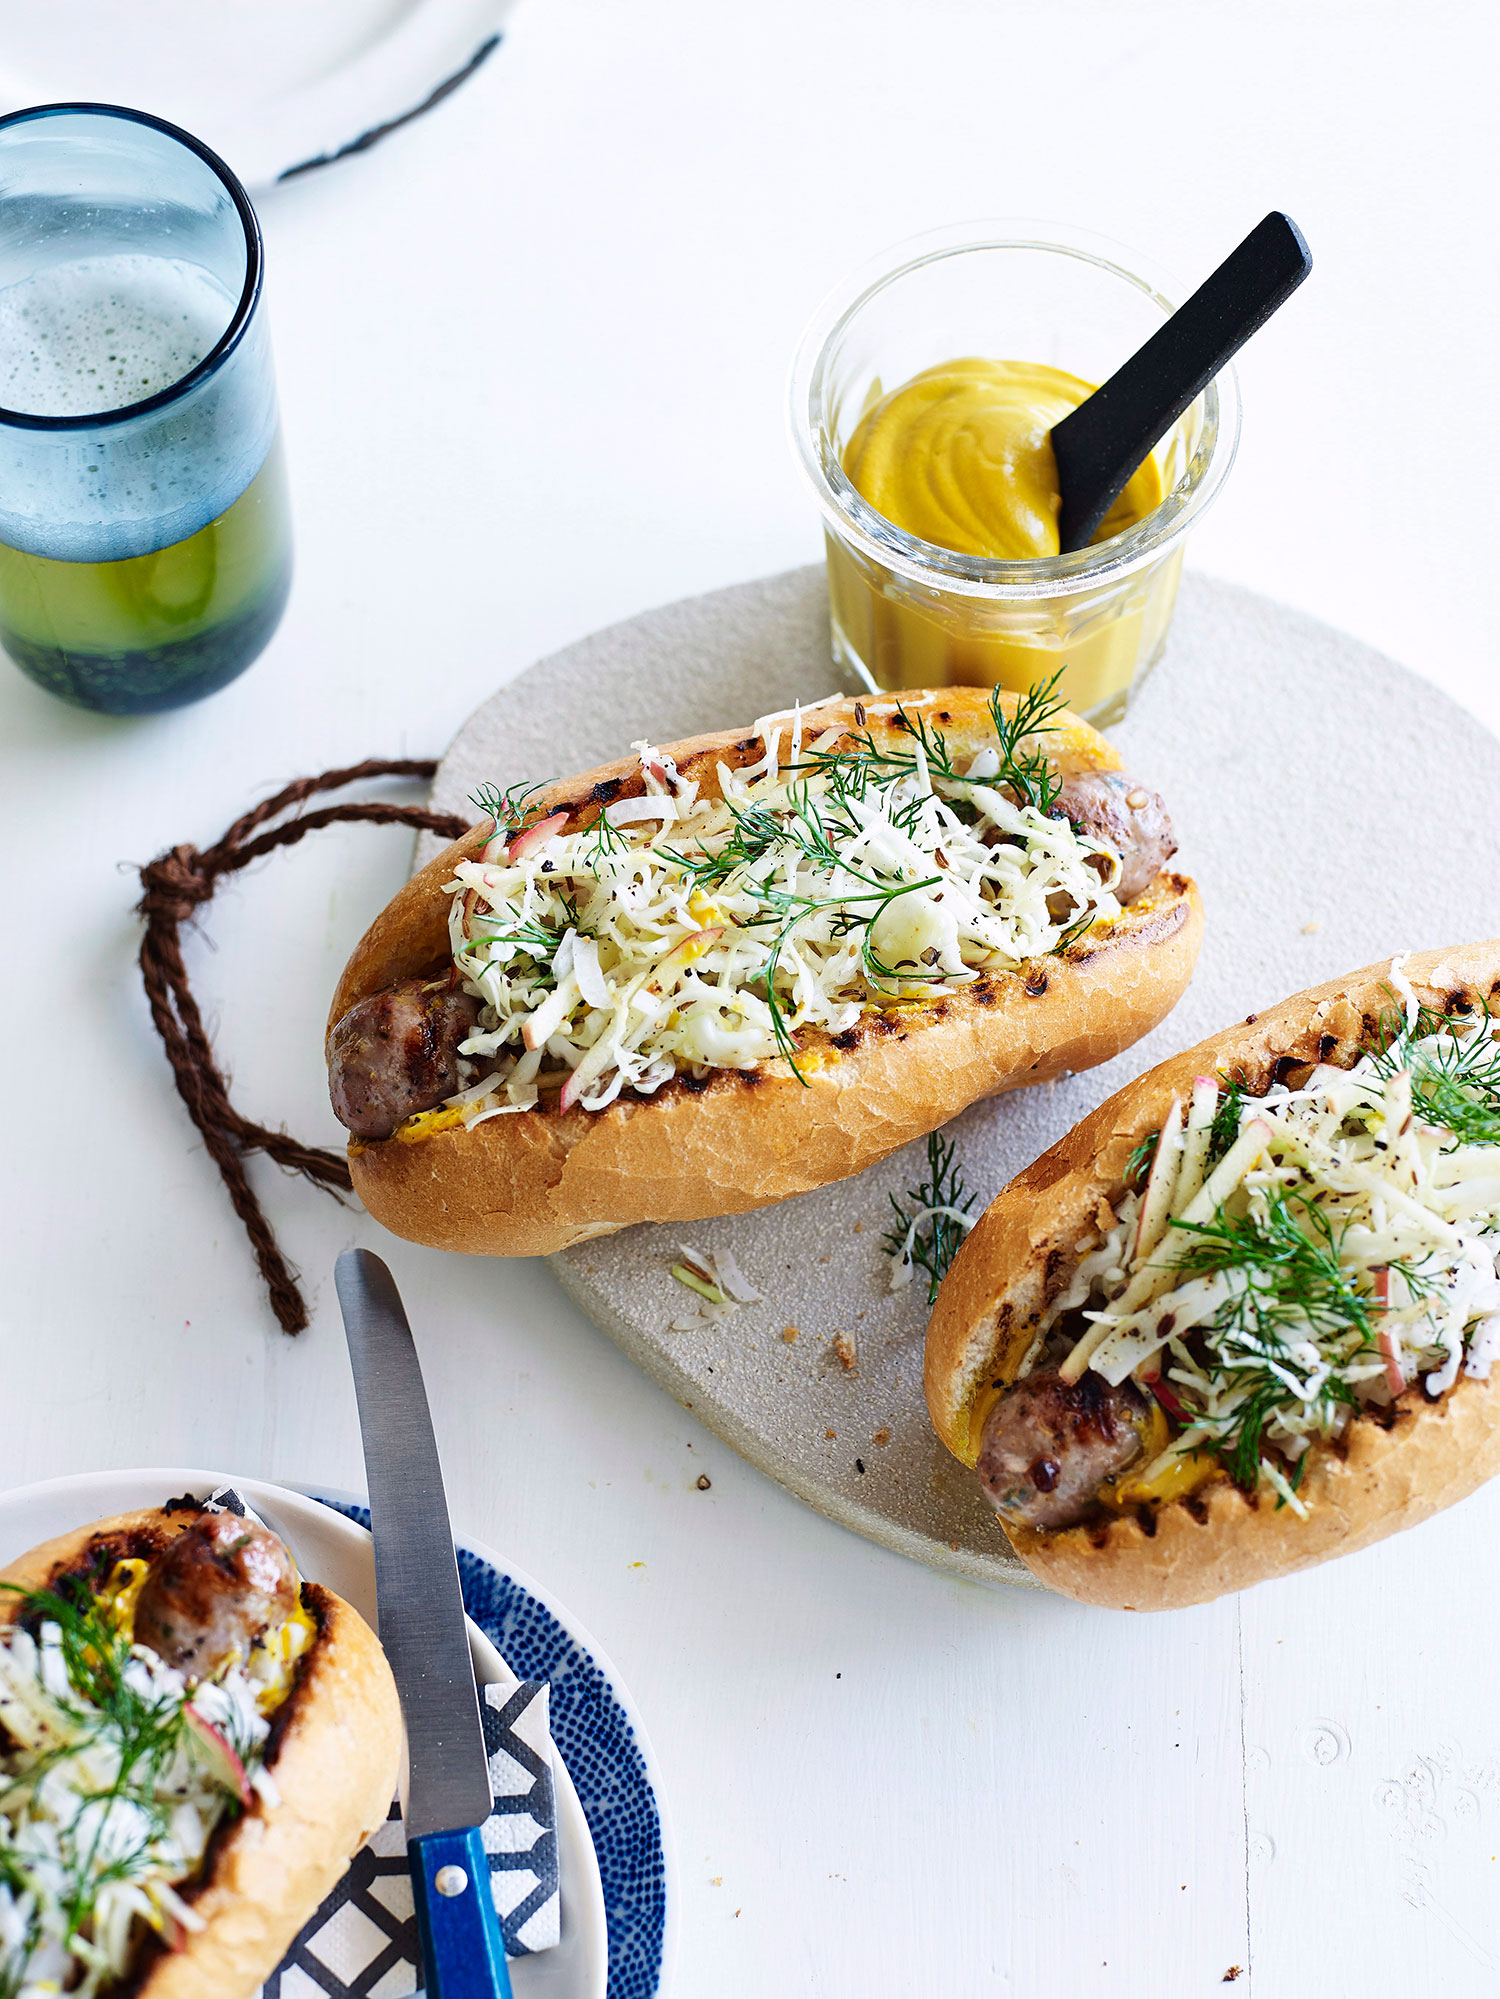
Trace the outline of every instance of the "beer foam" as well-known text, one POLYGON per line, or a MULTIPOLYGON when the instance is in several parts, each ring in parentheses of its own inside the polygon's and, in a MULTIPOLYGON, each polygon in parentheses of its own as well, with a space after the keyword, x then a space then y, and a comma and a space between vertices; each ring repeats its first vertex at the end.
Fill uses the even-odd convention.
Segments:
POLYGON ((179 381, 212 349, 229 324, 236 301, 207 269, 173 258, 116 252, 49 267, 0 290, 0 406, 33 416, 66 417, 106 413, 145 400, 179 381))

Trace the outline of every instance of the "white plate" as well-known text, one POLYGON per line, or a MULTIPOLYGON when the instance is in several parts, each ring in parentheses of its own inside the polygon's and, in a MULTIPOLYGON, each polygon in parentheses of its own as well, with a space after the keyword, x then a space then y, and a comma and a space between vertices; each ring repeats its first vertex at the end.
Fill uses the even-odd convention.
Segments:
POLYGON ((441 100, 492 55, 515 0, 291 0, 258 0, 248 6, 203 5, 200 0, 146 0, 144 5, 122 6, 119 0, 69 0, 67 5, 0 0, 0 112, 56 101, 102 101, 148 111, 181 125, 220 154, 248 186, 260 187, 365 148, 441 100))
MULTIPOLYGON (((167 1469, 122 1471, 63 1477, 0 1494, 0 1567, 46 1540, 98 1519, 161 1503, 186 1491, 205 1496, 218 1485, 232 1484, 259 1515, 286 1540, 303 1574, 333 1590, 374 1623, 375 1585, 372 1546, 367 1530, 309 1497, 265 1482, 198 1470, 167 1469)), ((510 1961, 514 1999, 604 1999, 608 1975, 608 1930, 603 1895, 593 1844, 577 1794, 559 1753, 555 1765, 558 1846, 562 1904, 562 1941, 550 1951, 510 1961)), ((486 1636, 470 1621, 470 1643, 478 1682, 513 1686, 517 1679, 486 1636)))

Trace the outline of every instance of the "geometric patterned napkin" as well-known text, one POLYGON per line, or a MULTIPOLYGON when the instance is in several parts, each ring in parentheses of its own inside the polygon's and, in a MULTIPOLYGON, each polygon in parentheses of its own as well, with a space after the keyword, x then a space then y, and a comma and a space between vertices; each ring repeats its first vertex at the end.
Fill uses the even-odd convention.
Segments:
MULTIPOLYGON (((481 1711, 495 1809, 480 1831, 489 1862, 491 1889, 508 1956, 522 1956, 557 1944, 560 1933, 560 1895, 547 1683, 525 1682, 509 1687, 486 1685, 481 1711)), ((309 1922, 261 1990, 261 1999, 408 1999, 420 1990, 420 1951, 399 1801, 309 1922)))

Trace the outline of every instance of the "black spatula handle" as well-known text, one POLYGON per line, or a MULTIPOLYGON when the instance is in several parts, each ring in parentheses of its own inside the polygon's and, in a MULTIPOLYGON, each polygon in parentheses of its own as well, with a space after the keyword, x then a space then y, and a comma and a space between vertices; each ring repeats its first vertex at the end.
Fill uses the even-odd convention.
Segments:
POLYGON ((1108 381, 1051 431, 1062 497, 1059 524, 1062 553, 1086 547, 1137 467, 1225 364, 1306 277, 1313 261, 1301 232, 1287 215, 1273 211, 1254 229, 1206 281, 1108 381))

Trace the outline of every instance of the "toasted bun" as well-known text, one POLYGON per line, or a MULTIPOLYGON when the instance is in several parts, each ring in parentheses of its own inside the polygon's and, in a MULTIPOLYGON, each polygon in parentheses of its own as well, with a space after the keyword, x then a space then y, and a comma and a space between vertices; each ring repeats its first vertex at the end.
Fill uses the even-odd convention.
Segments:
MULTIPOLYGON (((211 1845, 209 1876, 197 1888, 181 1891, 207 1925, 173 1951, 151 1939, 136 1969, 108 1992, 133 1999, 248 1999, 280 1961, 294 1937, 344 1873, 349 1859, 388 1815, 399 1772, 401 1720, 394 1680, 375 1635, 353 1607, 317 1584, 305 1584, 303 1601, 321 1628, 274 1720, 266 1761, 280 1796, 275 1806, 260 1798, 211 1845)), ((91 1568, 98 1557, 154 1557, 202 1516, 196 1501, 181 1501, 104 1520, 43 1544, 0 1572, 0 1580, 34 1592, 91 1568)), ((18 1599, 0 1595, 0 1632, 16 1620, 18 1599)))
MULTIPOLYGON (((1004 1189, 964 1243, 941 1289, 926 1338, 925 1389, 932 1420, 947 1449, 971 1467, 978 1454, 977 1409, 989 1385, 1014 1379, 1041 1310, 1064 1284, 1101 1199, 1119 1198, 1130 1153, 1146 1135, 1160 1128, 1174 1092, 1185 1099, 1197 1075, 1223 1073, 1259 1090, 1301 1063, 1346 1061, 1391 1004, 1391 961, 1386 960, 1303 993, 1159 1065, 1106 1102, 1004 1189)), ((1197 1603, 1368 1545, 1459 1501, 1500 1469, 1500 1375, 1498 1368, 1486 1382, 1463 1377, 1438 1401, 1403 1396, 1388 1424, 1360 1416, 1339 1446, 1314 1446, 1299 1492, 1309 1508, 1306 1521, 1221 1479, 1140 1519, 1130 1515, 1049 1534, 1012 1534, 1018 1554, 1043 1584, 1082 1601, 1126 1609, 1166 1609, 1197 1603)), ((1500 995, 1500 939, 1411 957, 1405 973, 1424 1002, 1446 1011, 1500 995)))
MULTIPOLYGON (((805 1032, 798 1061, 807 1085, 780 1058, 742 1070, 715 1070, 704 1083, 680 1076, 649 1098, 623 1097, 602 1112, 546 1106, 422 1136, 350 1144, 353 1185, 371 1214, 394 1233, 435 1247, 493 1255, 541 1255, 643 1221, 684 1221, 756 1208, 855 1174, 985 1096, 1103 1063, 1151 1030, 1175 1004, 1192 976, 1203 919, 1195 885, 1184 876, 1164 872, 1113 924, 1015 974, 986 977, 932 1002, 869 1013, 837 1040, 805 1032)), ((449 961, 447 882, 456 863, 480 852, 491 829, 485 821, 414 877, 375 921, 352 955, 333 1000, 330 1028, 362 997, 449 961)), ((538 798, 543 810, 568 809, 584 827, 610 802, 644 788, 633 757, 550 786, 538 798)), ((995 740, 986 691, 960 687, 903 698, 962 750, 995 740)), ((681 773, 698 779, 702 797, 722 796, 716 765, 738 767, 765 754, 759 736, 733 730, 667 746, 681 773)), ((1091 727, 1069 714, 1047 744, 1064 771, 1120 769, 1119 755, 1091 727)), ((804 741, 833 725, 857 727, 853 700, 835 700, 805 711, 804 741)), ((870 702, 863 707, 870 732, 906 741, 895 725, 895 702, 870 702)))

